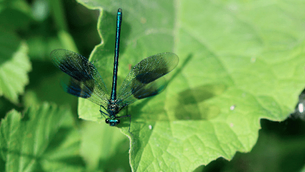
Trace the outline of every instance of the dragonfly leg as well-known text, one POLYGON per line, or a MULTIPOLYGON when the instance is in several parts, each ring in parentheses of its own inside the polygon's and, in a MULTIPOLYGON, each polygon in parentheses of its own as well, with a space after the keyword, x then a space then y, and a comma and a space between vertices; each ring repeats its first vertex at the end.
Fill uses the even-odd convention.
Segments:
POLYGON ((128 115, 128 106, 124 106, 126 107, 126 115, 117 117, 118 118, 120 118, 129 117, 130 121, 130 123, 128 131, 130 133, 131 117, 131 115, 128 115))
POLYGON ((107 116, 106 118, 107 115, 109 118, 109 115, 101 110, 102 105, 101 107, 100 105, 100 110, 99 110, 102 115, 106 120, 107 116), (106 116, 105 117, 105 115, 106 115, 106 116))
POLYGON ((120 111, 124 108, 126 107, 126 115, 117 117, 118 118, 131 117, 131 115, 128 115, 128 106, 124 106, 123 108, 120 108, 119 112, 120 111))

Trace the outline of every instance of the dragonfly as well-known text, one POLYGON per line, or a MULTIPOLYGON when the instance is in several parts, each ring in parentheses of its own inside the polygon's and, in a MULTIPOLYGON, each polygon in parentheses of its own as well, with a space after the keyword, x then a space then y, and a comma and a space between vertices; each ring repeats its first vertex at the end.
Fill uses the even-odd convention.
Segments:
POLYGON ((116 25, 115 50, 114 55, 114 62, 111 92, 109 96, 107 87, 96 67, 86 58, 75 52, 64 49, 56 49, 51 52, 51 59, 55 66, 69 76, 68 80, 64 81, 62 85, 64 90, 68 93, 78 97, 84 98, 100 106, 100 114, 105 117, 105 122, 111 126, 117 126, 120 122, 120 118, 127 117, 131 115, 118 116, 119 112, 126 107, 137 100, 153 96, 158 94, 164 90, 167 84, 166 80, 162 77, 170 72, 178 65, 179 59, 175 53, 167 52, 153 55, 142 60, 132 68, 123 82, 118 92, 117 91, 117 78, 118 68, 119 50, 122 15, 122 10, 120 7, 117 12, 116 25))

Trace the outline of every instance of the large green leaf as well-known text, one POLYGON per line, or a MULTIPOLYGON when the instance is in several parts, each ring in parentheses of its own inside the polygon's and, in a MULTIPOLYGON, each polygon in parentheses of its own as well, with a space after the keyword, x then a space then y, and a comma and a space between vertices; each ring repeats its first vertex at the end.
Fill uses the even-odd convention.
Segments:
MULTIPOLYGON (((237 151, 246 152, 250 151, 256 142, 260 127, 259 122, 261 118, 280 121, 284 119, 292 112, 297 101, 298 95, 303 88, 305 83, 304 71, 305 61, 304 55, 305 37, 304 27, 305 23, 304 2, 299 0, 285 1, 260 0, 256 1, 243 1, 239 0, 223 1, 219 0, 213 1, 161 1, 130 1, 78 0, 90 9, 102 9, 98 26, 104 44, 96 46, 91 55, 91 60, 99 60, 96 64, 107 84, 111 82, 114 45, 115 23, 115 12, 120 6, 123 10, 123 19, 119 66, 119 85, 129 71, 129 64, 134 65, 142 59, 151 55, 167 51, 176 53, 180 59, 179 67, 169 75, 169 84, 165 92, 155 97, 137 102, 129 107, 129 112, 132 116, 129 133, 129 125, 121 125, 122 131, 131 137, 130 163, 133 171, 191 171, 200 165, 205 165, 219 157, 231 159, 237 151)), ((79 106, 80 118, 103 122, 97 105, 85 100, 80 100, 79 106)))
POLYGON ((86 161, 87 169, 91 171, 97 170, 110 171, 125 171, 130 169, 128 161, 128 155, 129 143, 127 138, 120 131, 115 128, 89 121, 84 121, 82 124, 82 135, 81 154, 85 161, 86 161))
POLYGON ((1 121, 0 134, 0 158, 4 161, 5 165, 1 171, 26 171, 82 171, 84 170, 83 166, 84 164, 79 155, 79 149, 80 145, 78 132, 74 129, 70 111, 62 108, 60 109, 55 106, 51 106, 45 103, 39 107, 32 107, 27 110, 21 118, 21 114, 14 110, 8 113, 6 117, 1 121))

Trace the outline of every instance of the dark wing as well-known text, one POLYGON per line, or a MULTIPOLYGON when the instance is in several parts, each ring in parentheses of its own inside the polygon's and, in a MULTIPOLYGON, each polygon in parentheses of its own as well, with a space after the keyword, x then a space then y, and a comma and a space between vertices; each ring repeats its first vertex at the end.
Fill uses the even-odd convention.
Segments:
POLYGON ((52 51, 50 55, 52 60, 56 67, 70 76, 68 80, 63 82, 63 87, 66 92, 79 97, 85 98, 99 105, 106 107, 108 103, 108 97, 109 99, 108 91, 98 71, 92 63, 86 58, 74 52, 63 49, 57 49, 52 51))
POLYGON ((143 60, 136 65, 134 67, 129 73, 123 83, 119 91, 118 96, 118 103, 121 109, 122 108, 130 104, 139 99, 148 97, 153 96, 161 92, 165 88, 167 83, 164 78, 159 78, 165 75, 171 71, 177 66, 179 59, 177 55, 173 53, 166 52, 151 56, 143 60))

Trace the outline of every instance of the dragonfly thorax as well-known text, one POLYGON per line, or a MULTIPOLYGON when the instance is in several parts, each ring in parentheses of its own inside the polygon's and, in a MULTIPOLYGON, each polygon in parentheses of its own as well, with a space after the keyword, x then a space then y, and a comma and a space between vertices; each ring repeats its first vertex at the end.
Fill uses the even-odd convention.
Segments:
POLYGON ((109 110, 107 110, 111 118, 117 116, 115 115, 119 112, 119 108, 117 103, 116 100, 109 100, 108 109, 109 110))
POLYGON ((111 126, 115 126, 119 124, 120 122, 120 121, 116 115, 119 111, 119 108, 116 100, 109 100, 109 101, 107 109, 108 114, 109 118, 107 118, 106 117, 105 122, 111 126))

